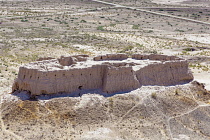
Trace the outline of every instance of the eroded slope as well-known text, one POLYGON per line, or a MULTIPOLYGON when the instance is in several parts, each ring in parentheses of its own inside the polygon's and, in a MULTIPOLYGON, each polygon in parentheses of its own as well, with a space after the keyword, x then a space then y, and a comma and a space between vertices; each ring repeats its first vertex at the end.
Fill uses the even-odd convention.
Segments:
POLYGON ((6 139, 8 138, 23 139, 174 139, 189 138, 193 140, 196 139, 208 139, 210 135, 209 128, 209 104, 210 94, 198 83, 194 82, 191 84, 167 87, 149 86, 138 89, 129 93, 116 95, 106 98, 100 95, 94 94, 86 94, 81 97, 72 97, 56 98, 49 100, 28 101, 28 100, 23 101, 12 95, 5 95, 1 96, 1 131, 0 136, 6 139))

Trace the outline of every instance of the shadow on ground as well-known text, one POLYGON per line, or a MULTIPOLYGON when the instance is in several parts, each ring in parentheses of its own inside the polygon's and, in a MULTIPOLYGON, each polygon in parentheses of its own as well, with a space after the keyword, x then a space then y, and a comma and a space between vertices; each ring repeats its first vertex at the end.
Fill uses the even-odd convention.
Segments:
POLYGON ((32 96, 29 91, 15 91, 15 92, 11 94, 15 96, 16 96, 20 99, 24 101, 25 100, 35 101, 40 100, 49 100, 55 98, 72 97, 80 97, 84 95, 85 94, 97 94, 101 95, 105 97, 109 97, 113 96, 117 94, 123 94, 131 92, 131 90, 123 92, 118 92, 110 94, 102 91, 101 89, 94 89, 92 90, 81 90, 71 93, 63 93, 63 92, 52 94, 48 94, 36 95, 32 96))

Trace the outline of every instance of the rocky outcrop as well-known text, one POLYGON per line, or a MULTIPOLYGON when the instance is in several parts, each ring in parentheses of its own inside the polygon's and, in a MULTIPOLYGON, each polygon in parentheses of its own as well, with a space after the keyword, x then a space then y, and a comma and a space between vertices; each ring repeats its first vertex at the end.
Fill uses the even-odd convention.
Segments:
POLYGON ((63 56, 59 59, 53 59, 34 62, 25 65, 20 67, 18 77, 15 81, 13 85, 13 92, 17 90, 23 91, 24 90, 29 92, 33 95, 49 94, 60 93, 69 93, 76 92, 82 90, 89 90, 100 89, 104 92, 109 94, 119 92, 124 92, 133 90, 138 88, 144 85, 161 85, 165 86, 179 84, 189 82, 193 80, 192 74, 189 70, 187 61, 181 59, 176 57, 171 56, 155 55, 133 55, 132 58, 128 58, 128 56, 124 54, 106 54, 108 55, 99 56, 92 58, 85 55, 72 56, 66 57, 63 56))
POLYGON ((76 63, 76 59, 73 58, 75 57, 68 57, 60 56, 62 57, 58 59, 59 63, 63 66, 69 66, 76 63))
POLYGON ((76 55, 74 56, 67 56, 69 57, 62 56, 58 59, 59 63, 63 66, 69 66, 76 63, 77 62, 85 61, 88 59, 86 58, 90 56, 86 55, 76 55))

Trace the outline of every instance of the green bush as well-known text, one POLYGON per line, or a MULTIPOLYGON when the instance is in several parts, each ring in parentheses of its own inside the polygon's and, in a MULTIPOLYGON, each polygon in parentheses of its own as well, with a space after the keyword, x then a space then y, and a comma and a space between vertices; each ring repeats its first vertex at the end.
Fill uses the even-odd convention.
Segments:
POLYGON ((86 23, 88 21, 84 20, 79 21, 82 23, 86 23))
POLYGON ((139 29, 139 25, 133 25, 132 29, 139 29))
POLYGON ((186 51, 195 51, 195 49, 193 48, 186 48, 182 50, 186 51))
POLYGON ((97 29, 98 30, 104 31, 104 26, 98 26, 97 29))
POLYGON ((155 99, 157 98, 157 94, 156 93, 152 93, 151 96, 154 100, 155 99))
POLYGON ((28 20, 26 19, 22 19, 21 22, 28 22, 28 20))

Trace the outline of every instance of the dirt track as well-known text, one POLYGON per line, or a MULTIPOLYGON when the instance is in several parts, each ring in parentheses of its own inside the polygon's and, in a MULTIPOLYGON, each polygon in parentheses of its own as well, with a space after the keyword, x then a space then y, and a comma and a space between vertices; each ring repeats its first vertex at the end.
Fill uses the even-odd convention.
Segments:
POLYGON ((183 17, 176 16, 162 13, 156 12, 151 11, 147 10, 134 7, 126 6, 121 5, 112 3, 99 0, 91 0, 93 1, 109 5, 114 6, 117 8, 124 8, 128 9, 135 10, 148 13, 152 14, 159 15, 167 17, 171 17, 171 18, 183 20, 187 21, 201 24, 210 25, 210 24, 209 22, 205 22, 197 20, 187 18, 183 17))

